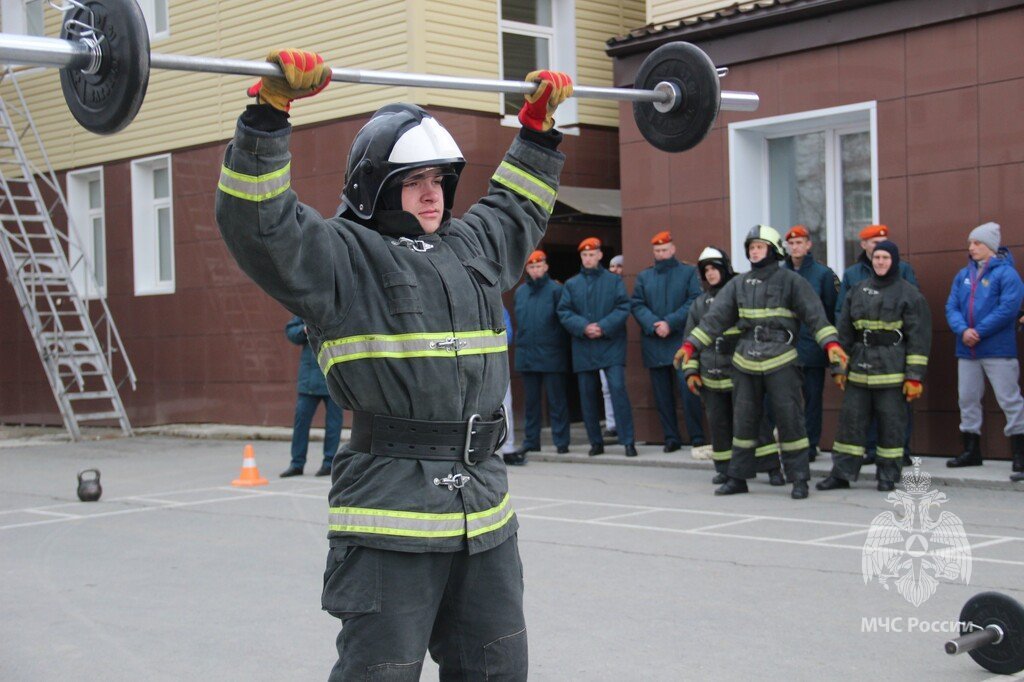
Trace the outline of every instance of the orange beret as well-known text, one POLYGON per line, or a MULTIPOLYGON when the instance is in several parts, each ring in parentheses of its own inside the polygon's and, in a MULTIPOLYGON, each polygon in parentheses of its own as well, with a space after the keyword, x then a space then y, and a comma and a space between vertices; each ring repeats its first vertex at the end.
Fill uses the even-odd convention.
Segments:
POLYGON ((889 237, 889 228, 885 225, 879 224, 877 225, 870 225, 862 229, 859 235, 860 240, 868 240, 877 237, 889 237))
POLYGON ((546 261, 546 255, 544 251, 540 250, 534 250, 530 255, 527 261, 527 265, 546 261))
POLYGON ((810 236, 806 227, 802 225, 795 225, 785 234, 785 240, 787 241, 792 238, 809 238, 810 236))
POLYGON ((651 240, 651 245, 663 245, 672 242, 672 237, 669 231, 663 231, 656 234, 651 240))
POLYGON ((578 251, 581 252, 586 250, 590 250, 601 249, 602 244, 598 238, 594 237, 590 237, 585 239, 580 243, 578 247, 578 251))

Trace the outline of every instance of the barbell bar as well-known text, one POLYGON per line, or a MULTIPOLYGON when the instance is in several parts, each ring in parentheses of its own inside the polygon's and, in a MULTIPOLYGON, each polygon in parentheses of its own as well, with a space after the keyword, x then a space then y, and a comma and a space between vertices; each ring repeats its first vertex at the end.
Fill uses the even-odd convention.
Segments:
MULTIPOLYGON (((111 134, 124 128, 134 119, 143 101, 151 69, 258 76, 281 76, 279 66, 266 62, 150 52, 147 25, 135 0, 69 0, 60 39, 0 33, 0 62, 60 68, 63 94, 72 114, 83 127, 97 134, 111 134)), ((757 93, 720 91, 720 72, 704 52, 689 43, 668 43, 651 52, 641 65, 633 89, 575 86, 574 97, 632 102, 637 126, 648 141, 663 151, 682 151, 700 143, 711 129, 720 109, 751 112, 759 106, 757 93)), ((331 80, 340 82, 520 94, 532 93, 537 85, 520 81, 417 74, 334 67, 331 80)))
POLYGON ((977 594, 968 600, 963 607, 959 616, 960 636, 947 641, 944 646, 946 653, 952 655, 968 653, 973 660, 988 671, 1006 675, 1015 675, 1024 669, 1024 605, 1007 595, 992 591, 977 594))

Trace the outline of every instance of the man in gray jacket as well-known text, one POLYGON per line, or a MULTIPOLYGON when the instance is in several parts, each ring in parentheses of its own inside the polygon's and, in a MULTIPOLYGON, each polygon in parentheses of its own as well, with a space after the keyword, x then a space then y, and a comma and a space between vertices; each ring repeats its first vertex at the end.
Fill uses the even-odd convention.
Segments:
POLYGON ((556 150, 561 135, 552 129, 554 108, 573 91, 568 75, 546 71, 529 74, 528 80, 540 83, 519 114, 524 126, 491 179, 489 193, 458 220, 449 214, 464 157, 448 131, 422 108, 406 104, 386 105, 357 133, 350 152, 340 215, 325 220, 290 189, 290 100, 318 93, 329 81, 330 71, 317 55, 296 50, 273 51, 267 59, 281 66, 285 78, 265 77, 248 91, 258 101, 240 116, 233 141, 228 145, 217 193, 217 218, 227 246, 244 271, 291 312, 305 320, 333 399, 353 411, 352 438, 334 458, 328 532, 330 547, 324 581, 323 608, 343 621, 332 680, 396 677, 418 679, 426 647, 445 678, 526 680, 527 654, 522 575, 516 541, 517 522, 507 490, 506 467, 497 453, 506 427, 500 406, 510 377, 500 294, 518 281, 528 254, 542 237, 553 205, 564 156, 556 150))

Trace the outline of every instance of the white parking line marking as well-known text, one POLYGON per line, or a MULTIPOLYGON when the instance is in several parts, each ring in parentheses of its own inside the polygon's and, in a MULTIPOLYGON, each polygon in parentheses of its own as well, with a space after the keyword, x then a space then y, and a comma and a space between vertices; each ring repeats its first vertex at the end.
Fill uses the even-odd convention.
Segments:
POLYGON ((72 519, 84 518, 80 515, 59 512, 55 512, 41 509, 29 509, 24 512, 29 513, 72 519))
MULTIPOLYGON (((618 519, 643 515, 652 513, 651 510, 644 509, 642 510, 602 517, 591 520, 600 521, 606 521, 614 519, 618 519)), ((532 509, 526 509, 525 512, 530 512, 537 508, 532 509)), ((516 513, 519 513, 518 508, 516 513)))
POLYGON ((740 519, 727 522, 699 527, 691 530, 691 532, 700 532, 747 523, 764 519, 760 516, 752 516, 748 518, 740 519))
POLYGON ((861 529, 852 531, 846 533, 816 538, 812 541, 817 542, 827 542, 857 535, 866 534, 870 529, 866 527, 861 529))

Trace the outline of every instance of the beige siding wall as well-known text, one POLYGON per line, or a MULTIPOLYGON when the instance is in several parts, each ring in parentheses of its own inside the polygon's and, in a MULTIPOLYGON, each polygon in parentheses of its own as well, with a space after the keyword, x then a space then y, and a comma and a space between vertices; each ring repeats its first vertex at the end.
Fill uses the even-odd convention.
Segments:
MULTIPOLYGON (((259 60, 268 47, 293 45, 318 50, 333 66, 493 78, 499 74, 497 46, 498 26, 498 0, 347 0, 340 2, 292 3, 285 5, 244 0, 170 0, 170 36, 153 42, 152 51, 159 52, 259 60)), ((53 165, 58 169, 78 167, 124 158, 134 158, 230 137, 237 115, 248 101, 243 92, 252 78, 154 70, 141 112, 128 128, 113 136, 95 136, 75 123, 62 100, 57 70, 47 68, 18 76, 53 165)), ((296 104, 295 123, 306 124, 369 112, 396 99, 498 114, 498 94, 347 84, 334 84, 318 97, 296 104)), ((645 6, 642 0, 575 0, 578 82, 602 87, 612 84, 612 61, 603 53, 606 39, 643 24, 645 6)), ((617 126, 616 104, 583 100, 580 107, 581 123, 617 126)), ((61 27, 61 14, 47 7, 47 35, 57 36, 61 27)), ((12 95, 9 84, 0 88, 5 99, 12 95)))
POLYGON ((735 0, 649 0, 647 10, 647 23, 659 24, 673 21, 688 16, 719 10, 735 4, 735 0))

